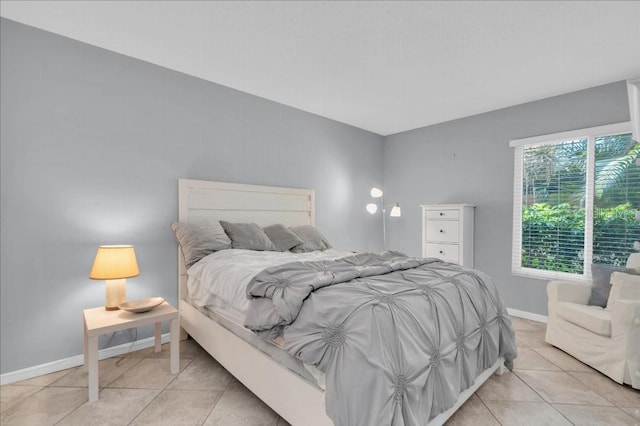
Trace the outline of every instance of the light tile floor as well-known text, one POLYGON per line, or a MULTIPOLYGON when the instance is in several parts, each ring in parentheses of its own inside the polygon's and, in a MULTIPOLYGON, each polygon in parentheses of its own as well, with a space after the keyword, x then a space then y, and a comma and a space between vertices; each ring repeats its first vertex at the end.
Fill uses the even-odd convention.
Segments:
MULTIPOLYGON (((170 375, 167 344, 159 354, 149 348, 120 357, 100 361, 100 400, 92 404, 87 401, 87 373, 83 366, 0 387, 0 424, 5 425, 207 425, 248 425, 282 426, 288 424, 237 381, 191 339, 181 343, 181 373, 170 375)), ((640 425, 640 392, 618 384, 559 350, 544 343, 544 324, 513 318, 519 352, 514 371, 500 376, 492 376, 449 421, 448 425, 640 425)))

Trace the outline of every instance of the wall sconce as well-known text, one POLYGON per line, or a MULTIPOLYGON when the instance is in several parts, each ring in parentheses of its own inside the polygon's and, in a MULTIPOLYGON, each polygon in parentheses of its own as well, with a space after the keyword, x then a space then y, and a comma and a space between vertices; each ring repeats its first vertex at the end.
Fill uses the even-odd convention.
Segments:
POLYGON ((365 209, 371 214, 375 214, 378 210, 378 199, 380 204, 383 216, 383 240, 384 248, 386 251, 386 211, 387 207, 392 206, 389 216, 392 217, 401 217, 401 209, 398 203, 385 205, 383 197, 384 193, 380 188, 374 187, 370 189, 370 194, 372 198, 376 199, 376 202, 367 204, 365 209))
POLYGON ((139 271, 133 246, 129 245, 101 245, 98 249, 96 255, 89 277, 90 279, 106 281, 106 291, 105 310, 118 310, 121 303, 125 302, 126 294, 126 278, 135 277, 139 275, 139 271))

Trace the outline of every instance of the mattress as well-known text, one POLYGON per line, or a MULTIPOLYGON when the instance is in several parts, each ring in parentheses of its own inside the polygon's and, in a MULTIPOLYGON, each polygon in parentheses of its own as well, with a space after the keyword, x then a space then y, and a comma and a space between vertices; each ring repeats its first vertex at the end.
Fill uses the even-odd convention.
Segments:
POLYGON ((279 252, 258 252, 249 250, 229 249, 216 252, 202 259, 191 267, 188 271, 187 287, 188 291, 187 302, 229 331, 269 356, 277 362, 320 389, 325 389, 324 373, 315 367, 304 363, 280 347, 281 339, 266 340, 244 326, 249 300, 246 294, 246 287, 253 277, 266 268, 296 261, 331 260, 347 256, 352 253, 333 249, 303 253, 279 252))

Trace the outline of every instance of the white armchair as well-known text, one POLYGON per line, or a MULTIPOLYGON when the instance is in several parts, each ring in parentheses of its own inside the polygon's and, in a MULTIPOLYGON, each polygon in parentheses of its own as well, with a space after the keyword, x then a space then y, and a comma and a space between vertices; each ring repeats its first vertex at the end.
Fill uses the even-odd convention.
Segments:
POLYGON ((591 292, 591 283, 580 283, 564 281, 552 281, 547 284, 548 304, 548 320, 545 341, 550 344, 559 348, 608 376, 616 382, 630 384, 633 388, 640 389, 640 276, 615 271, 611 276, 612 286, 606 308, 587 305, 591 292))

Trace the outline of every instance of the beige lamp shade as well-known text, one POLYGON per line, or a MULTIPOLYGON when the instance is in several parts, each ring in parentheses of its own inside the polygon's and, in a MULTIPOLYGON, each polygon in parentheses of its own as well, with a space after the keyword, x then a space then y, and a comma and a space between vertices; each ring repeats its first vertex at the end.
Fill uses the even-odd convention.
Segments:
POLYGON ((134 249, 133 245, 101 245, 98 249, 89 278, 96 280, 108 280, 121 279, 135 277, 139 275, 139 271, 134 249))

